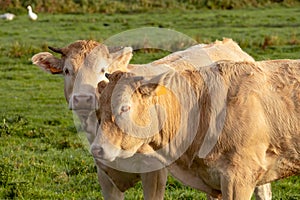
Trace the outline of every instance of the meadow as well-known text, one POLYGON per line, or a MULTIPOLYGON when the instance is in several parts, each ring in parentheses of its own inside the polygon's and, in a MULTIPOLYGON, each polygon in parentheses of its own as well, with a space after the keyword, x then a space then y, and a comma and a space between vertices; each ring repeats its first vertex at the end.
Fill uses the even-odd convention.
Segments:
MULTIPOLYGON (((102 199, 101 192, 97 179, 93 160, 74 124, 73 115, 68 109, 63 92, 63 78, 45 73, 31 63, 31 57, 36 53, 47 50, 47 45, 61 47, 80 39, 92 39, 101 42, 110 37, 124 31, 144 27, 157 27, 171 29, 185 34, 200 43, 209 43, 224 37, 232 38, 239 43, 242 48, 257 60, 280 59, 300 59, 300 7, 290 8, 276 7, 269 8, 230 10, 199 10, 187 11, 171 10, 130 14, 51 14, 41 13, 38 20, 33 22, 28 19, 26 14, 18 15, 14 21, 0 21, 0 143, 0 199, 102 199)), ((277 200, 282 199, 295 200, 300 198, 300 179, 297 175, 290 178, 272 183, 273 199, 277 200)), ((205 195, 198 191, 184 186, 169 176, 166 190, 165 199, 205 199, 205 195)), ((155 51, 136 51, 132 63, 145 63, 163 56, 167 52, 155 51)), ((143 199, 141 184, 137 184, 135 187, 126 192, 126 199, 143 199)))

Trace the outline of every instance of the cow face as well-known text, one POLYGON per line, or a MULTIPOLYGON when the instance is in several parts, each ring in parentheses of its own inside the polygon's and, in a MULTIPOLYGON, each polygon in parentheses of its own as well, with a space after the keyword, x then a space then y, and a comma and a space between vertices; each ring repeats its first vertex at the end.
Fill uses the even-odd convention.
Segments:
POLYGON ((152 80, 143 80, 144 77, 134 75, 130 73, 116 72, 109 76, 109 83, 100 82, 98 86, 101 94, 99 101, 100 107, 97 114, 97 118, 100 119, 100 124, 96 138, 91 148, 92 153, 96 159, 102 159, 112 161, 118 158, 127 158, 132 156, 138 152, 145 154, 153 153, 167 145, 174 135, 170 135, 161 137, 161 134, 165 129, 177 131, 180 123, 180 114, 175 111, 179 110, 180 105, 175 96, 169 89, 158 83, 152 80), (166 106, 163 102, 172 102, 172 106, 166 106), (160 101, 161 98, 169 100, 164 101, 160 101), (171 116, 172 120, 166 120, 171 116), (172 122, 167 125, 167 121, 172 122))
MULTIPOLYGON (((102 134, 102 131, 98 129, 98 140, 101 145, 96 145, 92 148, 92 152, 96 153, 98 159, 102 159, 110 161, 114 160, 116 156, 122 155, 124 157, 130 157, 135 153, 137 148, 138 148, 142 145, 143 141, 138 138, 134 138, 124 134, 120 128, 114 124, 115 120, 115 116, 112 109, 111 102, 112 91, 113 91, 115 87, 118 87, 118 81, 124 74, 118 71, 109 77, 110 84, 108 84, 104 81, 101 81, 98 85, 98 92, 101 93, 99 101, 100 108, 97 111, 97 117, 101 122, 101 127, 106 130, 110 129, 106 134, 102 134), (122 141, 127 140, 128 142, 127 144, 122 141)), ((128 104, 120 109, 119 117, 122 117, 130 112, 130 107, 128 104)), ((122 87, 125 91, 132 88, 122 87)), ((120 80, 119 84, 125 83, 125 81, 121 82, 120 80)), ((119 111, 119 108, 114 109, 119 111)))
POLYGON ((56 57, 50 53, 46 52, 42 52, 37 54, 32 57, 32 62, 47 72, 54 74, 62 74, 64 77, 64 93, 70 109, 78 110, 83 109, 96 109, 98 104, 95 98, 97 83, 102 80, 107 80, 104 75, 106 73, 121 67, 124 70, 128 64, 132 56, 132 49, 128 47, 123 48, 111 53, 106 46, 93 41, 80 40, 75 42, 64 48, 58 48, 48 47, 53 51, 61 54, 61 58, 56 57))

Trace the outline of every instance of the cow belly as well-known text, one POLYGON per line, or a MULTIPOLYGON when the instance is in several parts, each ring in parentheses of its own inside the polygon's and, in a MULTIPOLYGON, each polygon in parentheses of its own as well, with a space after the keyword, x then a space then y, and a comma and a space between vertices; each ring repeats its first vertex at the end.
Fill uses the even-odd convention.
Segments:
POLYGON ((220 190, 216 190, 211 187, 208 185, 200 178, 194 173, 192 169, 185 169, 175 164, 171 164, 173 165, 168 166, 168 169, 171 174, 185 185, 189 186, 204 192, 212 196, 212 197, 216 197, 216 198, 221 196, 221 192, 220 190))

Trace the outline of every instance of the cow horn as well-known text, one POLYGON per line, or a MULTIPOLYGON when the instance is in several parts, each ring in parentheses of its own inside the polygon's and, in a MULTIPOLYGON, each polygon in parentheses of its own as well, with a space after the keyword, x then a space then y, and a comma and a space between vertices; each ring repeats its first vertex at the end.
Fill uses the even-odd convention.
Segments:
POLYGON ((61 54, 63 54, 63 52, 61 48, 57 48, 49 46, 47 47, 54 52, 61 54))
POLYGON ((106 73, 105 72, 105 76, 108 80, 109 78, 111 75, 112 74, 106 73))

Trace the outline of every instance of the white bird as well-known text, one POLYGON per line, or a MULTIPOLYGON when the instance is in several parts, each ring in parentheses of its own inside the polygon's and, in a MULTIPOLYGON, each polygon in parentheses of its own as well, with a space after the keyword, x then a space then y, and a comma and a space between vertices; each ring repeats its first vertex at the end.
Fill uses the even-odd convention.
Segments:
POLYGON ((28 15, 31 20, 36 20, 38 18, 37 14, 32 11, 32 7, 30 6, 31 5, 27 6, 28 11, 28 15))
POLYGON ((15 16, 14 14, 10 13, 5 13, 1 15, 0 16, 1 19, 9 20, 13 20, 15 16))

